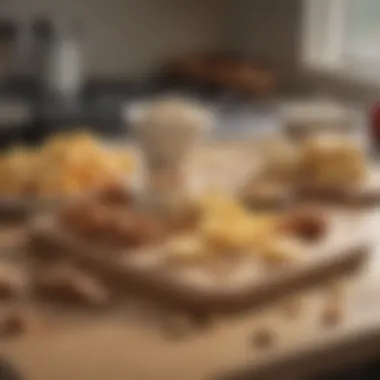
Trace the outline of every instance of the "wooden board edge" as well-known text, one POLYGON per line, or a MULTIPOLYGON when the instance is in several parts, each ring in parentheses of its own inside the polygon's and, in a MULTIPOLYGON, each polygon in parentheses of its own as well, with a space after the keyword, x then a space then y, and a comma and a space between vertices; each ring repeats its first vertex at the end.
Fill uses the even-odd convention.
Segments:
POLYGON ((299 292, 320 285, 338 277, 345 276, 358 270, 366 261, 369 255, 370 247, 360 242, 356 245, 332 252, 330 257, 306 263, 301 267, 294 267, 260 281, 254 281, 245 288, 227 292, 213 291, 206 291, 202 288, 179 282, 169 276, 167 272, 155 269, 145 269, 139 270, 134 267, 125 266, 121 268, 119 263, 108 259, 106 255, 97 255, 84 247, 77 247, 67 242, 62 241, 62 237, 56 235, 54 229, 45 229, 33 228, 30 234, 31 251, 33 255, 41 257, 48 253, 48 257, 55 256, 66 257, 86 267, 108 279, 115 285, 133 290, 142 295, 156 299, 173 307, 199 313, 234 313, 265 305, 290 293, 299 292))

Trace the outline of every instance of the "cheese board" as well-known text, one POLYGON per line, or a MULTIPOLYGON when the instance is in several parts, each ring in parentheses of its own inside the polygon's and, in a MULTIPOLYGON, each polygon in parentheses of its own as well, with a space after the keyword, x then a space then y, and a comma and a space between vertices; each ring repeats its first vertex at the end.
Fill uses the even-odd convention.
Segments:
POLYGON ((320 284, 359 269, 367 260, 371 246, 371 240, 355 221, 342 218, 331 218, 326 236, 319 242, 304 246, 304 258, 282 265, 268 266, 259 259, 259 254, 237 256, 211 260, 211 265, 207 265, 204 261, 189 265, 185 264, 173 265, 168 262, 164 246, 132 250, 119 250, 84 240, 61 227, 52 216, 45 216, 35 220, 31 227, 30 234, 33 256, 47 260, 68 259, 91 270, 112 281, 122 289, 134 291, 192 313, 203 313, 207 314, 240 312, 269 302, 287 294, 320 284), (228 267, 228 271, 222 271, 221 275, 215 268, 228 267))

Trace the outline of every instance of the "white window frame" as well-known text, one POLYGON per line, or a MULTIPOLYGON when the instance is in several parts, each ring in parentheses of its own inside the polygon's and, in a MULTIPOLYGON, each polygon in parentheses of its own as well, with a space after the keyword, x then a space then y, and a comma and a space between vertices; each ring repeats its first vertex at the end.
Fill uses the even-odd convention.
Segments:
POLYGON ((301 42, 301 62, 304 69, 320 74, 333 76, 334 78, 342 79, 359 84, 380 87, 380 68, 368 66, 357 62, 349 61, 343 57, 344 27, 345 15, 347 0, 303 0, 303 12, 301 42))

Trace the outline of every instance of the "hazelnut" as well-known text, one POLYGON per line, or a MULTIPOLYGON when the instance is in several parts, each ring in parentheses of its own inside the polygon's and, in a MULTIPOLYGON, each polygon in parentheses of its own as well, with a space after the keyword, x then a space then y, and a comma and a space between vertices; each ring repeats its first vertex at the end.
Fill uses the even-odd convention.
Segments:
POLYGON ((325 216, 319 212, 311 210, 302 210, 294 213, 285 218, 284 227, 285 232, 291 233, 300 238, 306 241, 315 241, 320 239, 326 234, 327 230, 327 222, 325 216))
POLYGON ((338 325, 343 320, 344 316, 344 310, 342 305, 338 303, 334 304, 330 302, 324 309, 322 313, 321 320, 322 318, 322 324, 326 327, 333 327, 338 325))
POLYGON ((4 316, 0 322, 0 336, 8 338, 25 333, 28 329, 28 321, 26 315, 20 312, 11 312, 4 316))
POLYGON ((252 335, 251 342, 252 346, 253 346, 260 349, 270 348, 274 343, 275 339, 275 335, 272 329, 266 328, 261 328, 256 332, 252 335))

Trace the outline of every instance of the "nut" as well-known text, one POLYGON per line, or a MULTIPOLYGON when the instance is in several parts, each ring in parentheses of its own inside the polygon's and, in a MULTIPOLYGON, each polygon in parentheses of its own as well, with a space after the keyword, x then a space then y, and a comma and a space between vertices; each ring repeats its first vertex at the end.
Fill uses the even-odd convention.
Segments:
POLYGON ((17 307, 17 308, 12 309, 5 313, 0 320, 0 338, 12 338, 19 335, 27 333, 31 328, 34 323, 34 316, 28 312, 28 310, 22 307, 21 308, 17 307))
POLYGON ((292 234, 306 241, 316 241, 322 238, 326 234, 327 230, 327 223, 326 219, 322 213, 312 210, 299 210, 285 218, 283 228, 285 232, 292 234))
POLYGON ((336 304, 330 303, 324 309, 322 313, 322 322, 325 327, 333 327, 337 325, 343 320, 344 314, 344 310, 341 304, 337 303, 336 304))
POLYGON ((251 336, 251 345, 255 347, 260 349, 264 349, 269 348, 274 345, 275 337, 274 331, 268 328, 261 328, 251 336))

